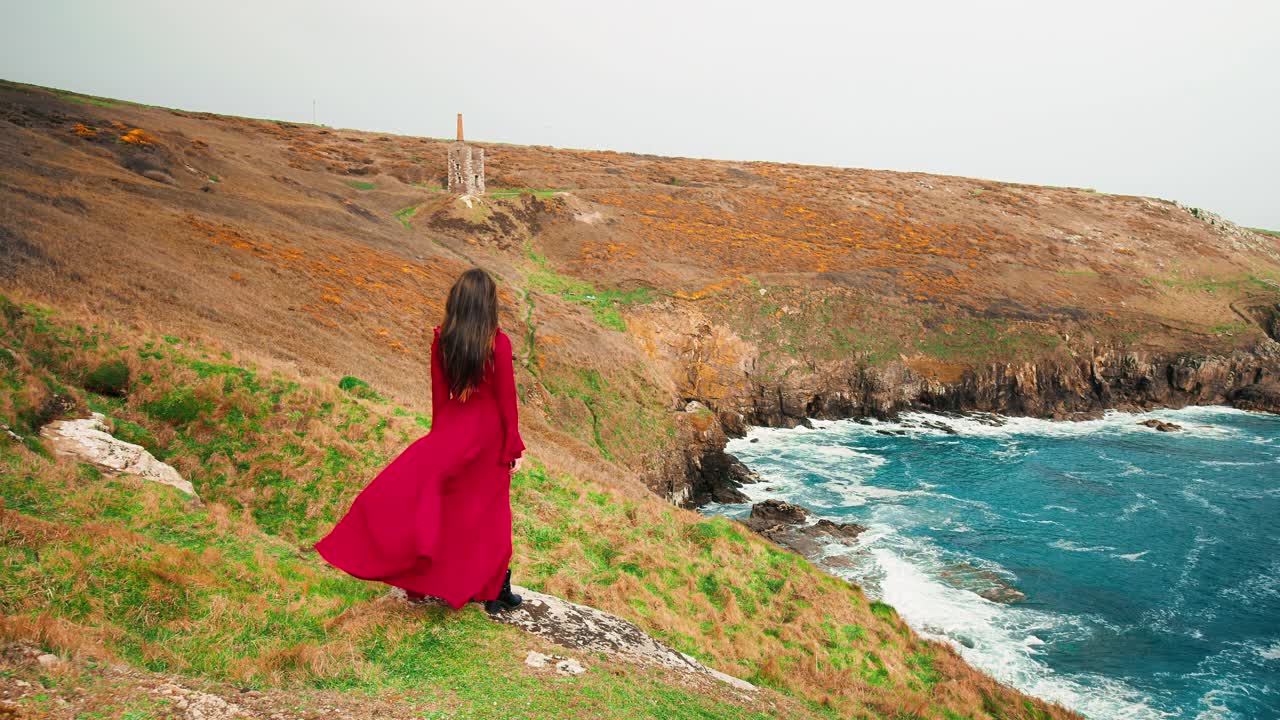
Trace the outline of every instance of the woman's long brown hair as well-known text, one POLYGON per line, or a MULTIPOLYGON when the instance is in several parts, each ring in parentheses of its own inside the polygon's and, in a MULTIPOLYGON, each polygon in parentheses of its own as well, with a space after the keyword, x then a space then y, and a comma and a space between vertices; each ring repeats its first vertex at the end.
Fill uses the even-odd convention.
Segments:
POLYGON ((440 335, 440 345, 446 378, 453 396, 465 400, 484 377, 485 365, 492 356, 494 338, 498 326, 496 284, 487 272, 476 267, 465 272, 456 280, 449 293, 440 335))

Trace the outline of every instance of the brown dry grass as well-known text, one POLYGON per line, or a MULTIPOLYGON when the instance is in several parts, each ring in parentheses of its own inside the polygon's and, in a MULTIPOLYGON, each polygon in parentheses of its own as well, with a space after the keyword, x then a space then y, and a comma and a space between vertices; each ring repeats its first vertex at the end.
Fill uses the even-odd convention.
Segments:
MULTIPOLYGON (((38 89, 0 85, 0 278, 8 294, 49 303, 93 323, 110 342, 53 344, 39 338, 15 354, 16 373, 33 380, 0 398, 6 418, 40 411, 52 396, 48 365, 68 385, 105 358, 124 357, 134 377, 155 378, 109 409, 119 431, 139 432, 214 496, 205 516, 209 532, 251 543, 265 532, 293 541, 312 536, 368 472, 421 428, 412 416, 428 408, 425 343, 449 282, 463 268, 479 263, 502 278, 502 324, 517 338, 526 438, 548 471, 525 479, 521 565, 543 586, 618 612, 723 666, 852 713, 890 703, 900 711, 932 696, 978 714, 984 693, 1013 698, 939 648, 923 644, 891 623, 871 623, 865 598, 749 537, 738 543, 696 516, 664 506, 638 486, 646 465, 673 462, 672 416, 690 388, 710 388, 732 408, 757 379, 804 365, 815 374, 838 371, 850 362, 885 363, 929 344, 957 356, 924 358, 943 380, 975 361, 947 328, 990 322, 1014 355, 1037 356, 1067 329, 1084 350, 1096 340, 1185 350, 1223 350, 1258 339, 1257 327, 1226 335, 1211 329, 1237 320, 1230 302, 1275 302, 1280 239, 1205 222, 1166 201, 913 174, 664 158, 512 146, 486 146, 496 186, 573 189, 572 194, 510 211, 502 238, 525 238, 545 260, 534 268, 525 248, 485 241, 476 223, 438 225, 416 215, 406 229, 393 213, 436 197, 420 186, 443 173, 443 142, 142 108, 77 104, 38 89), (654 288, 664 311, 645 316, 646 339, 601 325, 580 300, 530 286, 536 272, 551 272, 603 289, 654 288), (827 615, 834 626, 858 624, 897 644, 883 661, 894 685, 873 689, 839 670, 840 650, 825 643, 827 615), (749 608, 726 584, 759 569, 781 584, 776 602, 749 608), (268 401, 235 377, 191 365, 188 347, 214 366, 254 367, 257 380, 298 384, 268 401), (151 410, 182 390, 202 409, 190 424, 158 420, 151 410), (932 690, 910 688, 909 656, 923 647, 944 677, 932 690), (366 379, 388 402, 354 399, 332 387, 343 374, 366 379), (786 344, 797 356, 779 364, 767 356, 786 344), (143 177, 142 166, 173 177, 173 185, 143 177), (376 184, 367 194, 346 185, 353 176, 376 184), (703 355, 697 343, 707 336, 725 340, 703 355), (689 356, 661 355, 672 346, 694 348, 689 356), (335 452, 342 466, 320 473, 335 452), (34 362, 32 348, 56 358, 34 362)), ((282 677, 274 668, 309 668, 304 674, 336 672, 350 656, 349 646, 280 642, 261 663, 227 671, 282 677)), ((171 573, 221 557, 162 553, 151 560, 157 602, 184 588, 171 573)), ((138 652, 149 661, 179 662, 162 643, 148 642, 138 652)), ((212 600, 219 628, 236 617, 224 600, 212 600)), ((71 482, 74 469, 40 470, 53 483, 71 482)), ((126 537, 107 534, 114 552, 134 552, 126 537)), ((273 583, 283 576, 270 562, 260 563, 273 583)))

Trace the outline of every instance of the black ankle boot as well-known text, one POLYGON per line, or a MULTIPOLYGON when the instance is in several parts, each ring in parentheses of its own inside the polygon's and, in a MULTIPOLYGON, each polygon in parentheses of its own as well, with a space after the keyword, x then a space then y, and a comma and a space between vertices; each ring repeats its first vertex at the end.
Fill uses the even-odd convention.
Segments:
POLYGON ((496 600, 485 601, 485 611, 491 614, 514 608, 520 605, 522 601, 522 597, 513 593, 511 589, 511 571, 509 568, 505 577, 504 582, 496 600))

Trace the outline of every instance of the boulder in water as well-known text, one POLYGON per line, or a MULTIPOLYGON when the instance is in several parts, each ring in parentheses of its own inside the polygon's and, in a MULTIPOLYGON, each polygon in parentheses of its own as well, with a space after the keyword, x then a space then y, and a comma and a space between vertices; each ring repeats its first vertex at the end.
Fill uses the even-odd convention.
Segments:
POLYGON ((1155 429, 1160 432, 1172 432, 1182 430, 1181 426, 1174 423, 1164 421, 1157 419, 1150 419, 1137 423, 1140 425, 1155 429))
POLYGON ((836 523, 826 519, 819 519, 815 525, 802 527, 800 530, 812 534, 824 534, 836 537, 854 539, 868 528, 855 523, 836 523))
POLYGON ((811 513, 802 506, 772 499, 753 505, 751 516, 744 523, 747 527, 778 546, 788 549, 816 563, 822 563, 832 556, 829 552, 831 545, 842 545, 851 549, 856 546, 856 539, 866 528, 855 523, 838 523, 825 519, 818 519, 814 524, 807 523, 811 513))
POLYGON ((805 523, 810 512, 801 506, 774 499, 770 499, 753 505, 750 516, 751 520, 761 524, 773 525, 778 524, 796 524, 805 523))
POLYGON ((1026 595, 1011 584, 999 574, 991 570, 980 568, 968 563, 958 563, 943 570, 940 574, 942 580, 955 587, 968 590, 990 601, 1005 604, 1017 603, 1026 600, 1026 595))

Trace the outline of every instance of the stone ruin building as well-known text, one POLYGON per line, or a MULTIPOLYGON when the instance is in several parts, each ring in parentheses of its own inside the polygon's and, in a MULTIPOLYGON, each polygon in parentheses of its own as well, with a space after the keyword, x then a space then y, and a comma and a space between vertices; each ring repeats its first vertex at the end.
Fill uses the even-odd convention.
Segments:
POLYGON ((462 113, 457 114, 457 139, 448 148, 448 191, 453 194, 468 195, 479 195, 485 193, 484 166, 484 148, 468 146, 464 141, 462 113))

